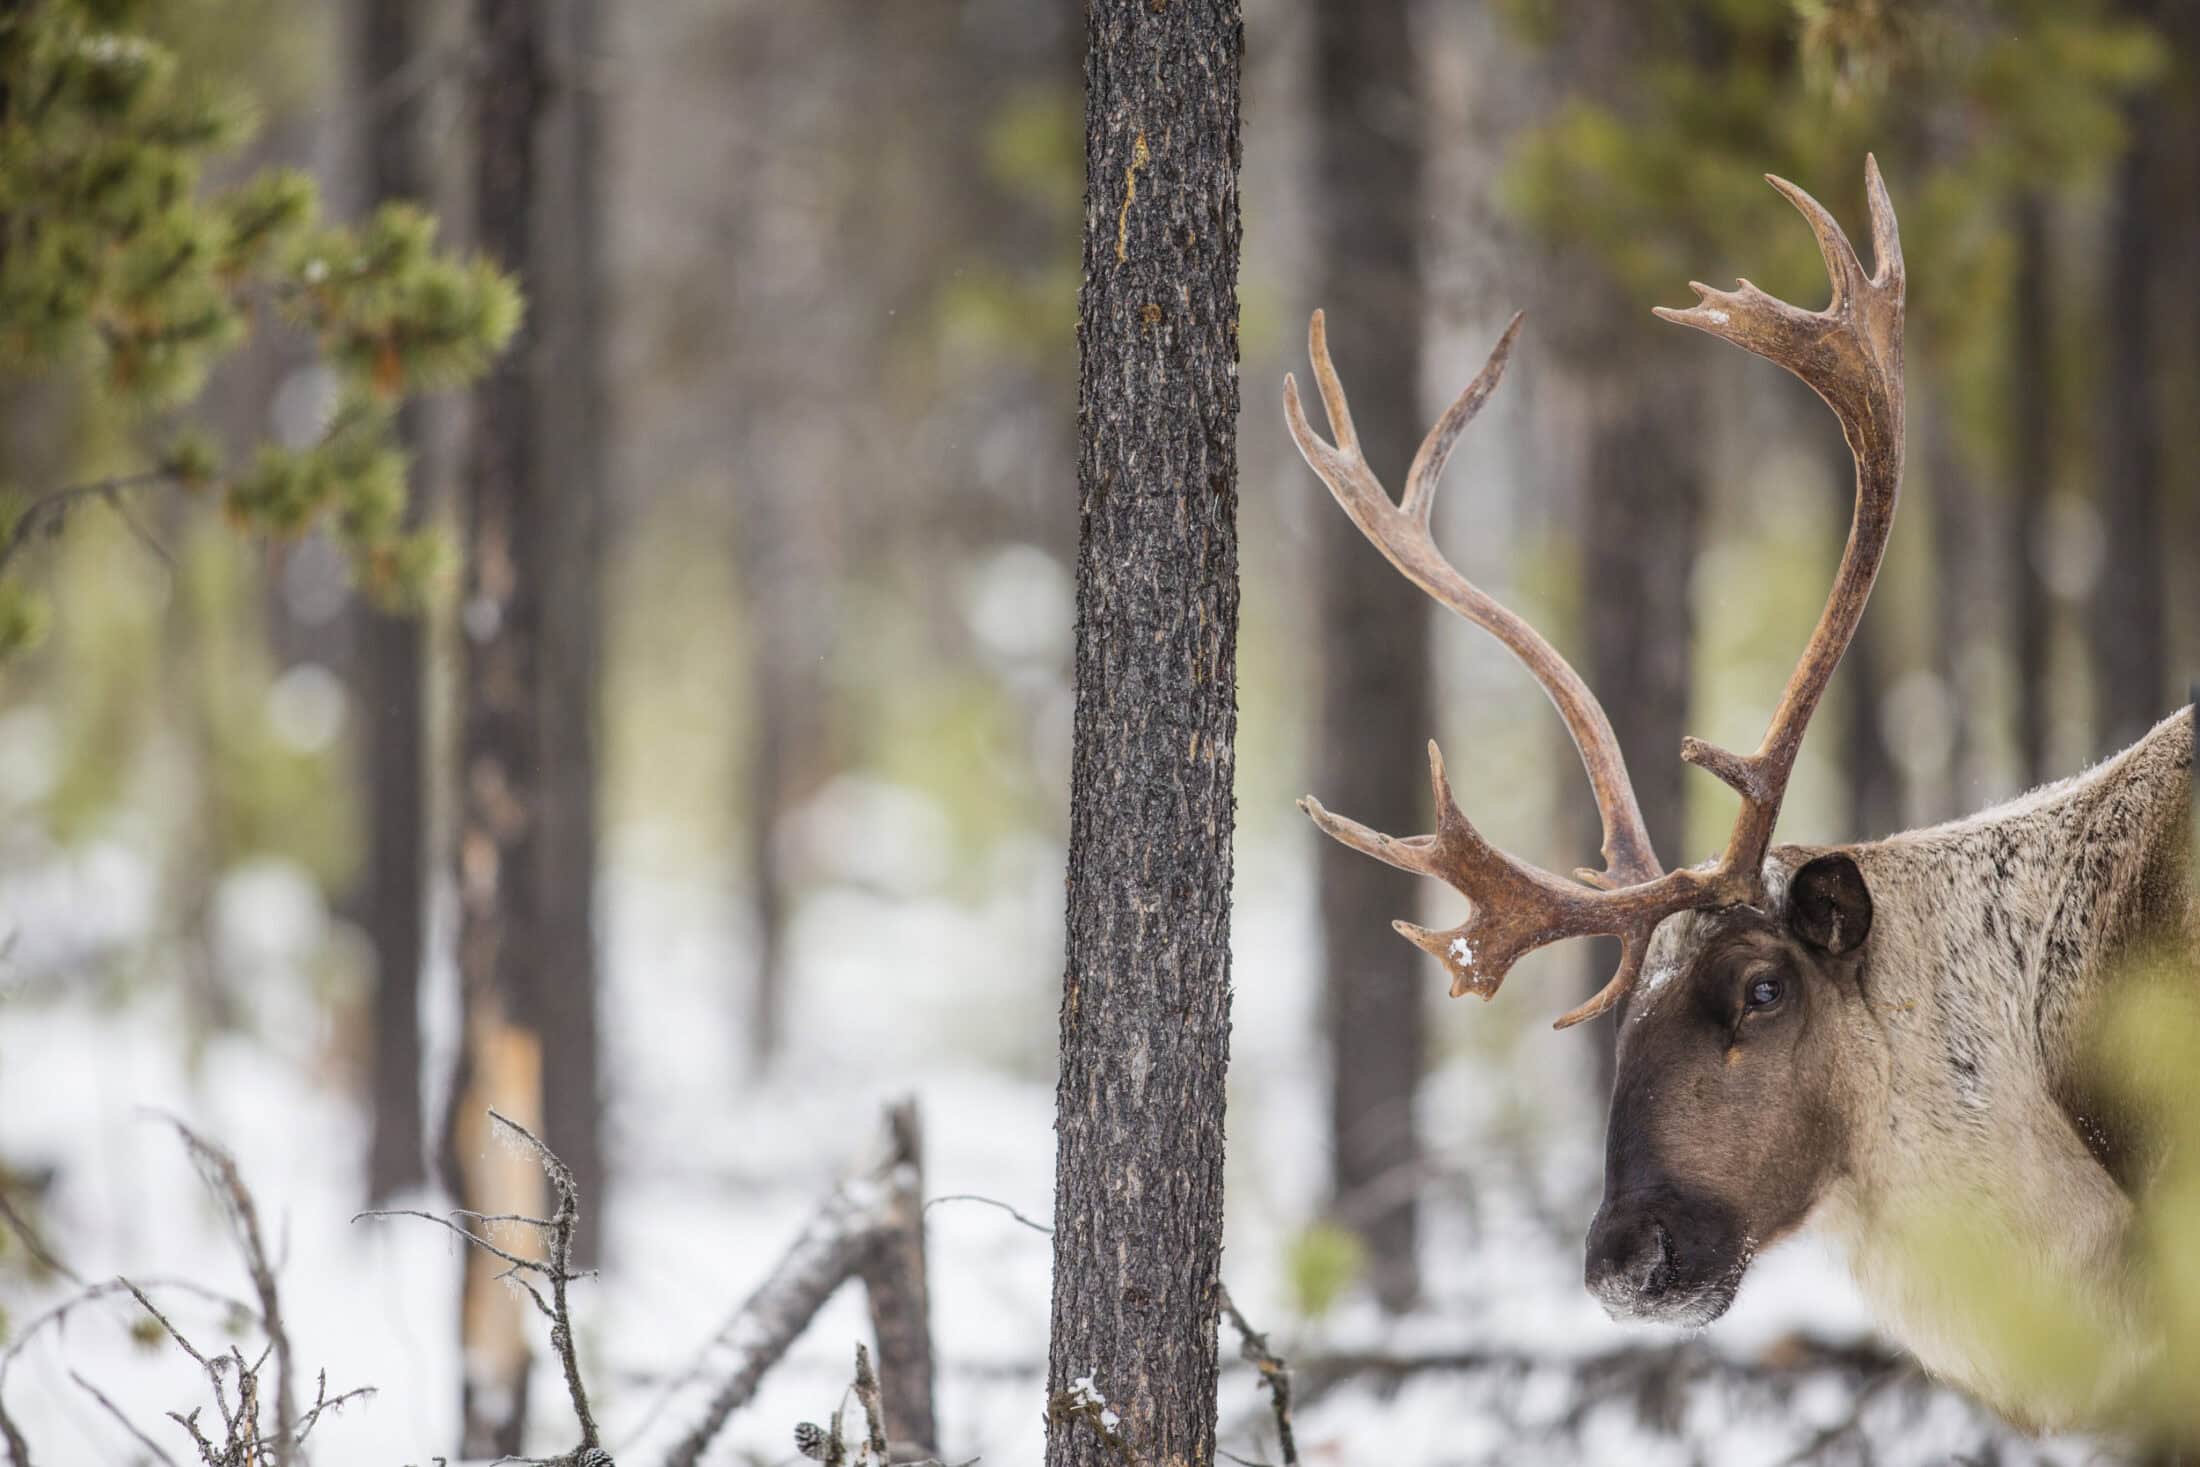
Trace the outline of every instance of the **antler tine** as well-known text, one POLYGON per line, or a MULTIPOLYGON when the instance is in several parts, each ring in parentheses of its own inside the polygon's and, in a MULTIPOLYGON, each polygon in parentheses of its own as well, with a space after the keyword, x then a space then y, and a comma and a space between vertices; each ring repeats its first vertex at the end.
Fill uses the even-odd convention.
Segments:
POLYGON ((1756 753, 1743 756, 1692 738, 1683 741, 1682 759, 1712 773, 1742 795, 1742 807, 1718 871, 1740 900, 1762 900, 1762 865, 1807 724, 1859 623, 1887 546, 1899 493, 1903 458, 1902 332, 1905 279, 1897 222, 1875 159, 1867 158, 1866 183, 1873 228, 1875 270, 1868 278, 1837 221, 1801 188, 1775 177, 1768 180, 1803 213, 1819 243, 1833 287, 1830 304, 1810 313, 1769 296, 1743 280, 1732 293, 1693 284, 1701 303, 1685 310, 1657 309, 1657 316, 1725 338, 1782 366, 1809 384, 1837 414, 1855 461, 1857 486, 1853 523, 1829 597, 1756 753))
POLYGON ((1763 863, 1805 727, 1858 623, 1886 546, 1902 473, 1902 263, 1896 222, 1875 162, 1867 164, 1876 271, 1868 278, 1836 221, 1809 196, 1781 179, 1770 180, 1803 214, 1818 240, 1833 288, 1828 308, 1808 313, 1741 281, 1732 293, 1695 285, 1699 305, 1658 315, 1728 339, 1789 369, 1811 385, 1839 416, 1857 464, 1857 509, 1833 590, 1757 752, 1744 756, 1692 739, 1684 741, 1683 758, 1714 773, 1742 794, 1742 806, 1724 856, 1710 865, 1660 872, 1610 722, 1573 669, 1530 626, 1469 583, 1434 546, 1429 519, 1436 484, 1462 431, 1498 383, 1521 321, 1514 317, 1483 370, 1424 438, 1400 502, 1391 501, 1361 454, 1318 311, 1310 326, 1308 347, 1337 441, 1325 442, 1308 426, 1293 378, 1285 378, 1285 414, 1302 453, 1367 539, 1421 590, 1499 638, 1539 679, 1571 731, 1604 815, 1606 873, 1580 872, 1571 883, 1493 848, 1459 810, 1434 743, 1428 748, 1438 817, 1436 833, 1399 840, 1329 812, 1310 797, 1300 803, 1324 833, 1397 868, 1443 878, 1470 900, 1468 921, 1442 932, 1399 921, 1396 929, 1446 965, 1454 993, 1492 997, 1519 956, 1570 936, 1609 935, 1622 941, 1622 962, 1602 991, 1556 1021, 1560 1029, 1607 1012, 1633 988, 1659 922, 1681 910, 1762 901, 1763 863))
POLYGON ((1458 439, 1499 383, 1524 319, 1524 312, 1515 312, 1482 370, 1429 430, 1410 465, 1401 501, 1402 510, 1424 528, 1430 525, 1436 488, 1458 439))
POLYGON ((1327 349, 1324 317, 1317 310, 1309 326, 1309 353, 1337 441, 1325 442, 1308 424, 1294 377, 1287 374, 1284 385, 1285 418, 1304 457, 1367 539, 1404 575, 1430 597, 1496 637, 1536 676, 1569 728, 1597 799, 1604 826, 1603 854, 1609 875, 1625 884, 1653 879, 1661 874, 1616 737, 1603 710, 1572 667, 1530 625, 1468 581, 1435 546, 1428 521, 1435 483, 1457 440, 1500 381, 1522 318, 1515 316, 1480 373, 1426 436, 1409 475, 1406 502, 1393 502, 1368 465, 1352 433, 1349 406, 1327 349))

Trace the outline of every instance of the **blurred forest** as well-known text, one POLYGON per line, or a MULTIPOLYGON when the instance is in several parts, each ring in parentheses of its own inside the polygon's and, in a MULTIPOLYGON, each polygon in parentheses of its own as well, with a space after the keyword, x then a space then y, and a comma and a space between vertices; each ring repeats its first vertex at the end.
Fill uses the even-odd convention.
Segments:
MULTIPOLYGON (((425 204, 463 273, 485 259, 517 283, 526 316, 500 366, 460 391, 512 324, 472 297, 468 361, 380 400, 410 491, 372 512, 417 598, 391 606, 343 498, 309 523, 169 486, 28 521, 51 490, 128 473, 195 423, 218 463, 330 441, 346 380, 306 333, 253 330, 191 391, 121 394, 78 354, 0 359, 0 479, 10 495, 0 690, 0 1191, 99 1272, 136 1250, 185 1269, 192 1245, 151 1219, 184 1203, 136 1107, 225 1116, 268 1193, 297 1185, 300 1266, 417 1296, 398 1346, 338 1348, 371 1375, 421 1342, 447 1362, 465 1330, 468 1443, 518 1452, 522 1300, 436 1246, 386 1254, 428 1274, 367 1279, 350 1212, 447 1193, 486 1213, 547 1205, 463 1119, 502 1095, 574 1166, 585 1208, 581 1259, 631 1294, 583 1344, 627 1402, 765 1266, 798 1198, 845 1159, 850 1111, 820 1092, 914 1087, 929 1108, 936 1186, 1046 1197, 1069 762, 1082 40, 1074 9, 997 0, 653 0, 188 0, 153 20, 192 85, 249 102, 250 137, 210 166, 208 188, 282 165, 312 176, 331 220, 365 229, 389 200, 425 204)), ((1834 423, 1799 384, 1652 319, 1694 276, 1816 303, 1824 271, 1768 170, 1857 222, 1867 149, 1900 200, 1909 271, 1909 489, 1879 590, 1798 767, 1783 838, 1865 839, 1974 810, 2123 747, 2180 703, 2200 651, 2200 8, 2157 0, 1246 0, 1236 992, 1231 1134, 1232 1287, 1308 1337, 1459 1311, 1448 1262, 1504 1187, 1578 1231, 1592 1187, 1609 1035, 1549 1036, 1538 987, 1593 988, 1611 969, 1600 943, 1535 956, 1511 1000, 1466 1014, 1387 922, 1440 899, 1317 836, 1291 805, 1306 790, 1384 830, 1426 829, 1425 738, 1442 737, 1463 804, 1494 842, 1562 871, 1595 852, 1595 814, 1561 723, 1504 651, 1433 613, 1367 546, 1289 446, 1277 392, 1320 305, 1375 468, 1392 478, 1517 308, 1529 315, 1510 381, 1463 446, 1436 530, 1457 564, 1570 655, 1612 714, 1656 842, 1678 864, 1720 843, 1732 796, 1678 762, 1682 733, 1751 747, 1819 607, 1849 514, 1850 464, 1834 423)), ((1036 1427, 999 1386, 1039 1372, 1007 1327, 1044 1334, 1043 1247, 942 1345, 943 1416, 1008 1461, 1036 1427)), ((368 1439, 420 1454, 453 1438, 457 1391, 423 1383, 368 1439)), ((54 1280, 16 1246, 0 1247, 0 1331, 35 1312, 54 1280)), ((975 1277, 1009 1235, 943 1210, 931 1225, 975 1277)), ((105 1442, 98 1411, 58 1389, 29 1416, 105 1442)), ((20 147, 22 95, 0 96, 0 128, 20 147)))

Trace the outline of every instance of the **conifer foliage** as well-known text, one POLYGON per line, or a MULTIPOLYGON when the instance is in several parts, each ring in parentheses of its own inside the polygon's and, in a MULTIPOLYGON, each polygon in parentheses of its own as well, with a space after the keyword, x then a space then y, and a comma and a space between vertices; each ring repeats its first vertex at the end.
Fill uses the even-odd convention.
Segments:
POLYGON ((406 527, 407 464, 394 434, 395 410, 409 394, 460 385, 480 375, 513 336, 523 309, 517 286, 490 263, 437 250, 433 218, 408 204, 387 204, 354 228, 325 223, 311 178, 272 167, 217 188, 203 176, 249 137, 254 119, 244 98, 189 73, 159 32, 162 8, 136 0, 8 0, 0 5, 0 373, 56 375, 81 390, 124 447, 108 476, 64 487, 11 485, 0 501, 0 653, 36 637, 43 606, 21 572, 22 552, 86 503, 166 488, 214 499, 241 530, 288 537, 323 528, 347 553, 363 588, 386 605, 416 600, 444 559, 434 535, 406 527), (211 436, 191 426, 189 409, 214 368, 259 329, 303 332, 338 386, 316 435, 301 445, 265 443, 243 463, 226 463, 211 436))

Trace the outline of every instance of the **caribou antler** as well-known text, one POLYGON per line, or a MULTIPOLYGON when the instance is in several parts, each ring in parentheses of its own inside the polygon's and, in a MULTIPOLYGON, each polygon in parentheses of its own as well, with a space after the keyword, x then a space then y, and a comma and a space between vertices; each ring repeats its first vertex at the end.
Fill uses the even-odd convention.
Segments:
POLYGON ((1806 727, 1863 614, 1888 543, 1899 494, 1904 452, 1903 318, 1905 274, 1896 220, 1875 158, 1867 154, 1866 177, 1876 270, 1868 277, 1841 227, 1821 205, 1793 184, 1769 174, 1766 179, 1802 213, 1816 235, 1832 284, 1832 300, 1824 310, 1809 313, 1765 294, 1745 279, 1728 293, 1691 282, 1700 304, 1686 309, 1655 308, 1656 316, 1719 336, 1784 367, 1810 385, 1836 413, 1855 462, 1856 497, 1851 530, 1829 599, 1756 752, 1743 757, 1694 738, 1684 740, 1681 758, 1716 775, 1742 795, 1742 805, 1723 863, 1749 879, 1753 901, 1761 900, 1762 866, 1806 727))
POLYGON ((1399 571, 1433 598, 1496 636, 1536 676, 1570 728, 1603 818, 1606 871, 1566 880, 1491 847, 1458 808, 1434 743, 1429 750, 1438 821, 1435 834, 1396 839, 1327 811, 1310 796, 1300 804, 1325 834, 1398 868, 1443 879, 1470 900, 1468 921, 1442 932, 1399 921, 1396 929, 1446 965, 1453 995, 1493 996, 1513 963, 1528 952, 1571 936, 1610 935, 1623 944, 1619 969, 1597 995, 1556 1021, 1560 1029, 1605 1012, 1624 996, 1640 972, 1652 931, 1675 911, 1763 901, 1762 866, 1804 729, 1861 616, 1891 528, 1902 460, 1901 326, 1903 275, 1895 222, 1875 161, 1867 169, 1877 268, 1868 278, 1832 216, 1793 184, 1770 180, 1809 220, 1827 262, 1834 297, 1825 311, 1804 312, 1743 283, 1731 294, 1696 285, 1699 306, 1657 314, 1727 338, 1797 373, 1835 409, 1857 462, 1858 492, 1854 525, 1828 603, 1757 752, 1743 757, 1690 738, 1682 758, 1720 776, 1744 801, 1725 852, 1712 864, 1666 873, 1659 868, 1609 719, 1573 669, 1533 628, 1472 585, 1434 546, 1430 525, 1436 483, 1460 434, 1498 383, 1520 325, 1516 315, 1483 370, 1431 429, 1413 462, 1401 500, 1391 501, 1359 449, 1344 391, 1327 352, 1324 318, 1314 313, 1308 347, 1335 441, 1326 443, 1309 427, 1293 377, 1285 380, 1286 420, 1303 455, 1357 526, 1399 571))

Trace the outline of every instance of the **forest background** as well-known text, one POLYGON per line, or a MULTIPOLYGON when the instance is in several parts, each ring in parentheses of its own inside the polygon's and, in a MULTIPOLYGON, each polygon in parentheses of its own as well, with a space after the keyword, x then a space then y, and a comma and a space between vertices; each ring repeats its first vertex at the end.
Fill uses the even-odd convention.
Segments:
MULTIPOLYGON (((2200 17, 2189 6, 2049 0, 1501 0, 1247 0, 1240 430, 1242 582, 1227 1259, 1232 1294, 1295 1351, 1588 1352, 1621 1344, 1572 1276, 1596 1181, 1604 1037, 1549 1034, 1535 992, 1601 980, 1602 952, 1542 953, 1490 1010, 1461 1008, 1386 923, 1443 900, 1320 842, 1291 805, 1307 789, 1384 829, 1423 827, 1422 739, 1443 738, 1463 803, 1495 841, 1558 870, 1594 849, 1596 827, 1560 724, 1509 659, 1398 584, 1289 449, 1276 388, 1319 304, 1377 469, 1393 475, 1516 308, 1529 319, 1508 383, 1459 455, 1437 532, 1464 570, 1552 635, 1611 709, 1657 842, 1673 858, 1718 844, 1729 797, 1674 758, 1682 732, 1749 745, 1815 612, 1848 515, 1847 453, 1803 388, 1651 320, 1694 277, 1815 300, 1821 266, 1762 172, 1794 178, 1854 225, 1863 152, 1876 151, 1902 212, 1910 278, 1910 488, 1882 584, 1797 771, 1784 836, 1865 838, 1977 808, 2119 748, 2175 707, 2200 656, 2200 17)), ((390 426, 411 453, 406 530, 479 537, 481 486, 522 463, 500 525, 536 594, 534 845, 521 884, 543 1057, 542 1126, 581 1177, 595 1282, 582 1337, 607 1421, 628 1422, 778 1255, 812 1199, 862 1151, 880 1101, 913 1091, 926 1115, 931 1187, 1046 1209, 1070 750, 1083 29, 1068 10, 995 1, 544 3, 526 108, 496 104, 497 41, 459 8, 393 0, 196 0, 157 15, 182 74, 251 104, 209 186, 295 166, 341 222, 409 197, 518 283, 528 322, 490 387, 421 395, 390 426), (477 138, 530 141, 532 228, 498 208, 477 138), (495 396, 518 372, 538 405, 515 419, 495 396)), ((228 514, 184 484, 94 499, 8 554, 0 708, 0 1185, 82 1268, 206 1275, 237 1267, 157 1107, 224 1139, 282 1222, 301 1333, 337 1382, 381 1391, 322 1429, 323 1461, 424 1459, 456 1439, 460 1259, 436 1238, 346 1221, 364 1205, 434 1198, 462 1034, 469 683, 458 647, 500 621, 493 594, 422 548, 401 567, 418 606, 386 608, 354 514, 307 534, 270 520, 292 480, 237 471, 228 514)), ((150 405, 69 359, 4 383, 0 472, 17 502, 121 472, 147 432, 204 424, 215 465, 325 440, 346 365, 295 334, 256 331, 205 383, 150 405)), ((943 1430, 967 1456, 1035 1457, 1047 1246, 988 1207, 930 1211, 943 1430)), ((1510 1439, 1489 1380, 1435 1368, 1335 1384, 1304 1407, 1309 1456, 1475 1461, 1477 1429, 1510 1439)), ((132 1448, 65 1373, 73 1364, 152 1420, 191 1388, 112 1320, 25 1358, 6 1398, 21 1418, 98 1460, 132 1448)), ((1861 1339, 1862 1310, 1807 1244, 1780 1254, 1707 1348, 1752 1360, 1789 1334, 1861 1339)), ((1568 1441, 1689 1453, 1748 1419, 1772 1462, 1848 1407, 1754 1401, 1742 1390, 1697 1418, 1571 1422, 1568 1441)), ((766 1461, 840 1389, 853 1316, 827 1315, 730 1438, 766 1461)), ((2002 1440, 1975 1412, 1916 1393, 1865 1425, 1888 1453, 2002 1440)), ((17 1329, 61 1288, 33 1255, 0 1251, 0 1316, 17 1329)), ((1261 1410, 1245 1376, 1226 1381, 1224 1440, 1258 1456, 1261 1410)), ((466 341, 510 332, 484 296, 466 341)), ((422 389, 481 366, 418 363, 422 389)))

